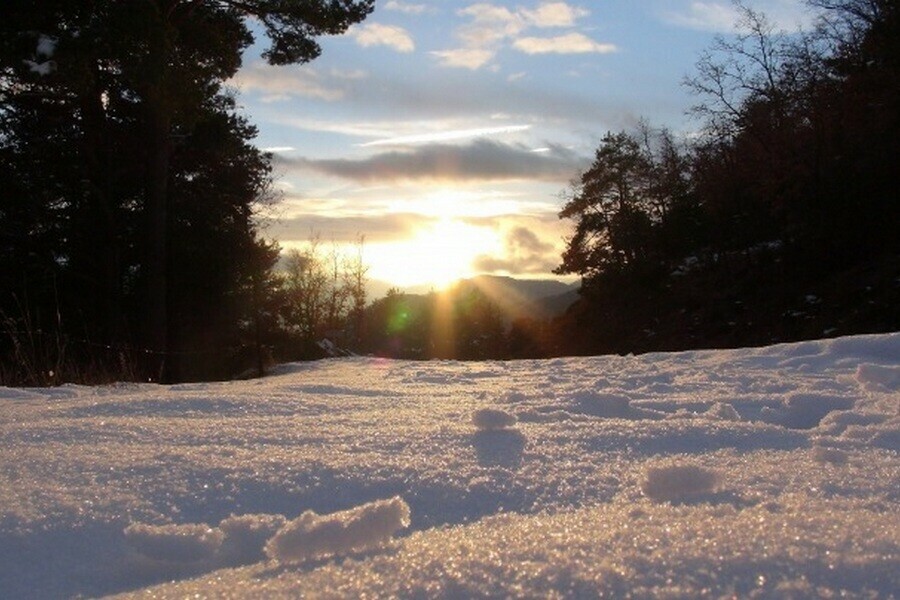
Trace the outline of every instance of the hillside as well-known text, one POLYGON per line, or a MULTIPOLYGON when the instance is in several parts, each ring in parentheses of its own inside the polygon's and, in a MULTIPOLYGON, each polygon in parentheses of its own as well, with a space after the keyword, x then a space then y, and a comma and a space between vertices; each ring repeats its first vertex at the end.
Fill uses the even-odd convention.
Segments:
POLYGON ((471 287, 477 288, 499 307, 507 319, 524 318, 549 318, 559 315, 577 299, 577 290, 580 284, 566 284, 557 280, 531 279, 520 279, 504 276, 483 275, 458 282, 455 287, 461 291, 471 287))

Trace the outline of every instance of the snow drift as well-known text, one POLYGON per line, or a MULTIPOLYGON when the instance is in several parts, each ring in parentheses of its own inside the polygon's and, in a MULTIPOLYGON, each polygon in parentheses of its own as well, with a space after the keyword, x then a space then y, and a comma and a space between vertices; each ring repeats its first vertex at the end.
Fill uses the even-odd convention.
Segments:
POLYGON ((266 545, 265 550, 268 557, 281 561, 300 561, 308 558, 325 556, 332 554, 369 549, 383 543, 398 530, 407 527, 410 521, 410 508, 399 496, 388 500, 372 502, 352 509, 322 516, 308 510, 298 518, 285 524, 266 545))
POLYGON ((900 345, 899 333, 732 350, 476 363, 390 361, 357 357, 279 366, 272 377, 248 381, 167 386, 138 384, 0 390, 0 598, 142 597, 599 597, 890 597, 900 590, 900 345))
POLYGON ((136 523, 123 530, 126 543, 139 554, 153 560, 176 563, 191 563, 212 559, 221 545, 224 537, 219 529, 197 524, 177 525, 163 525, 159 526, 136 523))

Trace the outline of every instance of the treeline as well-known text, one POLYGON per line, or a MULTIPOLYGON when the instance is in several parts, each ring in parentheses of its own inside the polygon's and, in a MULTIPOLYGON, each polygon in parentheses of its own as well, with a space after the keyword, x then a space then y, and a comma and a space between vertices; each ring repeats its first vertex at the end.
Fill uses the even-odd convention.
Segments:
POLYGON ((815 32, 789 35, 773 31, 764 16, 743 7, 742 35, 719 41, 699 62, 696 75, 685 82, 698 94, 702 128, 694 140, 676 140, 672 133, 645 125, 634 131, 608 134, 559 215, 576 223, 558 272, 579 274, 583 280, 581 300, 556 324, 555 353, 628 352, 745 345, 897 329, 900 325, 900 206, 897 182, 900 153, 900 24, 894 0, 810 0, 824 15, 815 32))
POLYGON ((323 338, 353 352, 407 358, 489 359, 750 345, 900 328, 900 204, 896 187, 900 133, 900 24, 894 0, 808 0, 825 15, 814 32, 787 35, 773 31, 763 16, 744 7, 742 35, 721 39, 701 60, 687 84, 698 93, 699 132, 688 141, 649 125, 605 135, 590 167, 569 194, 559 216, 575 223, 558 271, 582 277, 580 299, 561 317, 510 311, 477 286, 458 286, 444 293, 416 297, 395 292, 367 306, 363 253, 347 258, 317 242, 284 256, 260 235, 260 215, 273 201, 270 158, 251 145, 255 130, 239 113, 224 82, 235 73, 252 39, 247 20, 258 22, 272 43, 264 56, 273 64, 305 62, 318 56, 317 35, 340 32, 369 14, 372 1, 312 2, 154 0, 140 3, 6 0, 0 25, 0 259, 0 385, 44 385, 67 381, 214 379, 262 371, 268 361, 321 357, 323 338))
POLYGON ((506 358, 510 357, 508 345, 509 318, 494 301, 477 286, 466 283, 460 283, 444 291, 424 295, 406 294, 391 289, 385 297, 374 302, 367 311, 360 349, 364 353, 380 356, 409 359, 445 359, 478 360, 506 358))
POLYGON ((262 335, 277 317, 281 284, 273 273, 279 251, 260 236, 260 212, 278 198, 272 193, 270 158, 251 144, 256 129, 240 114, 225 82, 237 72, 244 52, 253 42, 250 23, 270 39, 264 57, 272 65, 308 62, 319 55, 318 36, 341 33, 373 10, 373 0, 285 2, 268 0, 32 1, 5 0, 0 11, 0 242, 0 383, 9 385, 123 379, 170 381, 227 377, 261 357, 262 335))

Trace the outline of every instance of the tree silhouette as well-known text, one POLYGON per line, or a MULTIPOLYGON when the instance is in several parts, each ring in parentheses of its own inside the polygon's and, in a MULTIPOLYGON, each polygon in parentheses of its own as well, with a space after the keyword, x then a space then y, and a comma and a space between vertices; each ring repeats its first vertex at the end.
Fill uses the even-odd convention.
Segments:
POLYGON ((271 43, 264 55, 271 64, 303 63, 319 55, 318 35, 341 33, 372 11, 373 0, 298 1, 152 0, 137 2, 48 0, 39 4, 10 0, 4 4, 0 30, 0 154, 13 168, 0 175, 3 184, 0 230, 11 270, 3 272, 9 291, 27 299, 28 308, 65 316, 69 335, 75 330, 96 349, 124 345, 143 349, 143 378, 173 378, 172 359, 210 335, 197 333, 221 322, 203 308, 216 308, 215 299, 241 287, 238 274, 258 248, 252 207, 267 196, 268 159, 249 145, 255 130, 234 114, 234 105, 222 85, 240 66, 242 53, 253 41, 249 21, 257 22, 271 43), (199 272, 206 278, 193 284, 188 292, 183 285, 199 272), (195 261, 201 257, 213 262, 200 266, 195 261), (187 248, 198 250, 186 259, 187 248))

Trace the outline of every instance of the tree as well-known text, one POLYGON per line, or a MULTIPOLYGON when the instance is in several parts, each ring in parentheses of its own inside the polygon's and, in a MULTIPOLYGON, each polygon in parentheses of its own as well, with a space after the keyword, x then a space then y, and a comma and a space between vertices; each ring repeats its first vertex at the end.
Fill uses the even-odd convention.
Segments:
POLYGON ((148 342, 152 348, 164 351, 167 347, 166 333, 168 328, 166 287, 167 239, 167 177, 171 151, 170 140, 172 121, 179 107, 171 100, 182 96, 181 86, 190 79, 181 76, 180 67, 209 64, 217 66, 216 81, 220 83, 235 73, 240 63, 240 51, 253 41, 245 22, 253 17, 262 24, 272 44, 263 56, 273 65, 309 62, 320 54, 321 48, 315 40, 319 35, 342 33, 352 24, 363 20, 373 8, 374 0, 300 1, 288 2, 277 0, 211 0, 207 1, 175 0, 157 0, 147 3, 145 42, 144 62, 137 70, 144 78, 143 93, 151 152, 146 205, 145 210, 148 236, 146 261, 148 342), (235 32, 238 43, 196 56, 192 52, 178 53, 185 46, 192 51, 191 40, 213 37, 223 27, 235 32))
POLYGON ((281 288, 284 294, 283 321, 286 328, 299 342, 300 348, 291 352, 293 359, 313 355, 316 342, 326 336, 342 344, 354 345, 359 342, 360 314, 365 307, 367 279, 366 274, 368 269, 363 260, 362 239, 357 243, 355 255, 344 256, 334 243, 328 250, 323 249, 319 237, 313 237, 305 247, 288 252, 281 275, 281 288))
POLYGON ((900 134, 900 22, 895 0, 810 0, 809 4, 823 12, 815 31, 789 34, 775 30, 763 15, 739 4, 741 20, 737 34, 720 38, 702 58, 688 86, 699 94, 700 134, 685 153, 670 138, 642 144, 640 135, 608 135, 561 215, 578 221, 559 270, 583 275, 582 300, 560 320, 561 337, 573 352, 630 352, 704 346, 761 344, 838 332, 845 334, 896 329, 898 323, 896 274, 900 253, 900 239, 895 232, 900 210, 896 189, 900 134))
POLYGON ((367 286, 368 280, 367 275, 369 268, 363 260, 365 237, 360 235, 356 243, 357 252, 346 259, 344 277, 344 283, 350 298, 350 325, 352 329, 352 342, 354 346, 359 347, 365 334, 364 330, 365 324, 365 310, 367 302, 367 286))
MULTIPOLYGON (((267 159, 248 145, 253 129, 233 115, 234 104, 221 89, 241 64, 241 54, 251 43, 250 19, 261 26, 272 43, 263 55, 272 64, 304 63, 319 55, 318 36, 339 33, 371 12, 373 0, 292 1, 272 0, 148 0, 137 2, 49 0, 40 4, 8 0, 0 26, 0 154, 17 168, 1 177, 14 185, 4 188, 0 225, 9 254, 43 266, 47 279, 82 280, 91 283, 83 305, 70 307, 93 341, 105 346, 128 340, 149 351, 144 377, 164 376, 173 345, 184 343, 184 307, 175 271, 183 265, 174 236, 199 235, 214 230, 225 239, 242 228, 239 238, 253 237, 250 191, 263 192, 260 181, 269 177, 267 159), (207 184, 216 167, 206 160, 235 166, 228 175, 222 167, 216 175, 251 180, 232 195, 243 208, 227 199, 223 204, 235 208, 212 211, 231 222, 224 228, 196 226, 204 218, 192 210, 188 197, 200 186, 212 206, 218 190, 207 184), (216 137, 230 148, 227 158, 201 145, 216 137), (49 170, 39 170, 39 156, 57 157, 49 170), (23 241, 14 231, 30 231, 40 234, 23 241)), ((233 275, 220 271, 221 281, 234 285, 233 275)))
POLYGON ((559 214, 560 218, 570 218, 576 221, 574 234, 569 240, 557 273, 578 273, 587 285, 605 273, 640 270, 659 261, 657 230, 672 208, 689 196, 690 183, 687 178, 688 164, 668 130, 656 132, 644 125, 637 134, 621 132, 604 136, 591 167, 581 176, 580 182, 559 214))

